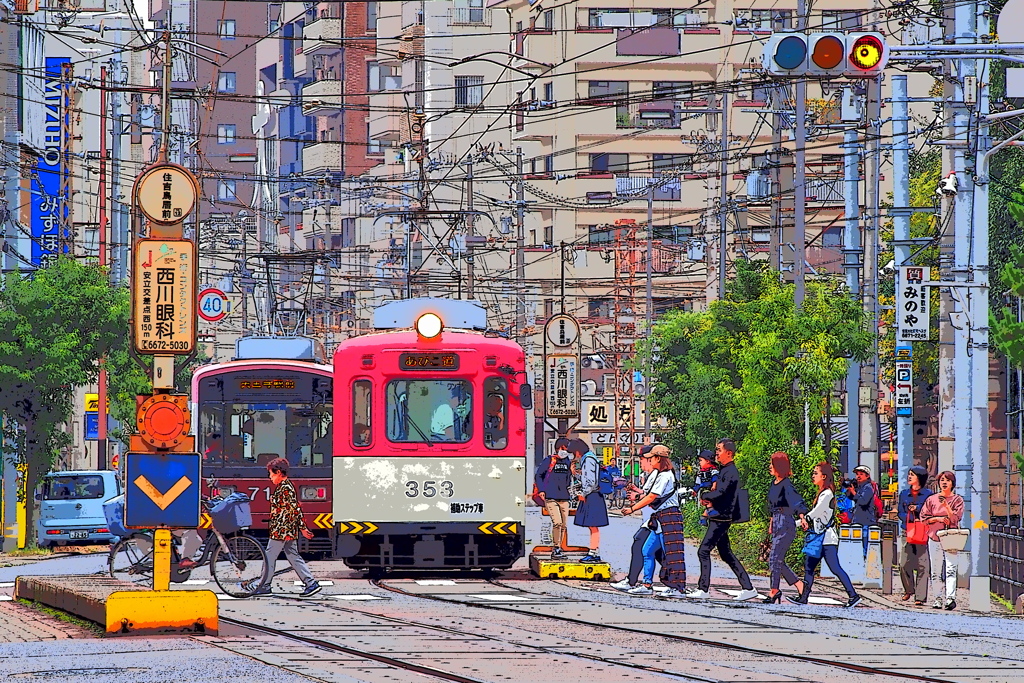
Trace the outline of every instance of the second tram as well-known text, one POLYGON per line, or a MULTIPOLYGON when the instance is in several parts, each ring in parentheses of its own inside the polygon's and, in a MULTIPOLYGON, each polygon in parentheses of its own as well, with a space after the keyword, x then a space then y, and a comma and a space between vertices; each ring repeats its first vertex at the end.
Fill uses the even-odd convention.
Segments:
POLYGON ((192 383, 192 411, 198 451, 203 457, 204 493, 210 494, 213 486, 222 494, 241 492, 250 496, 253 521, 252 534, 260 538, 268 535, 271 487, 266 466, 271 459, 284 456, 290 463, 289 475, 295 484, 308 528, 314 531, 313 540, 300 539, 300 550, 328 554, 333 550, 335 536, 331 516, 333 417, 333 368, 317 362, 312 339, 294 338, 243 338, 238 344, 237 360, 205 366, 195 371, 192 383))

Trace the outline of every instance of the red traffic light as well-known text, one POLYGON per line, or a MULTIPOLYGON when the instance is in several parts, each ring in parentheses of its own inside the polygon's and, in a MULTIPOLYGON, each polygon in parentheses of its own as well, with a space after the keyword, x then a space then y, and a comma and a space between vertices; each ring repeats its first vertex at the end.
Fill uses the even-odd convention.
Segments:
POLYGON ((850 61, 853 66, 859 69, 866 71, 875 69, 883 59, 885 54, 885 47, 883 42, 875 35, 863 35, 855 39, 850 52, 850 61))

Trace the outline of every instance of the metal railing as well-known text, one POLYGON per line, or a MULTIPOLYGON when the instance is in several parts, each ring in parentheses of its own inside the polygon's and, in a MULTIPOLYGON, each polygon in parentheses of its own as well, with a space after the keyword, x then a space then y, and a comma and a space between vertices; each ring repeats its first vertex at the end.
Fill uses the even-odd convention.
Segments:
POLYGON ((491 10, 483 8, 467 7, 455 7, 448 10, 448 20, 450 25, 478 25, 491 26, 491 10))
POLYGON ((1024 591, 1024 528, 992 524, 989 529, 989 572, 991 580, 991 591, 1013 604, 1024 591))

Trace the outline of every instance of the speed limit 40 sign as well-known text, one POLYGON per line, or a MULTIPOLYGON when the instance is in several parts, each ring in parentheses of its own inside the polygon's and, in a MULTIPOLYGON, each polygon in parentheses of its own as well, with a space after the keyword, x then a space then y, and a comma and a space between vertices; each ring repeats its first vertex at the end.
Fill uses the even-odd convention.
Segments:
POLYGON ((222 320, 227 314, 229 310, 229 302, 225 293, 218 289, 212 288, 208 288, 200 292, 198 300, 198 310, 200 317, 209 322, 216 322, 222 320))

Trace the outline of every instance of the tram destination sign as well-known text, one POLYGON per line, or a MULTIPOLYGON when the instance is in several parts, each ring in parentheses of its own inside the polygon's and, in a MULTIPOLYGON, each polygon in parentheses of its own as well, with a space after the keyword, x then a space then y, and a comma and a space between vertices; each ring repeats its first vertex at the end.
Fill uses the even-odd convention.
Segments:
POLYGON ((399 357, 399 369, 412 371, 421 370, 437 370, 454 371, 459 369, 459 355, 455 353, 402 353, 399 357))
POLYGON ((189 354, 194 350, 196 338, 196 249, 194 241, 179 239, 142 239, 136 243, 133 279, 133 327, 135 348, 140 354, 189 354))

